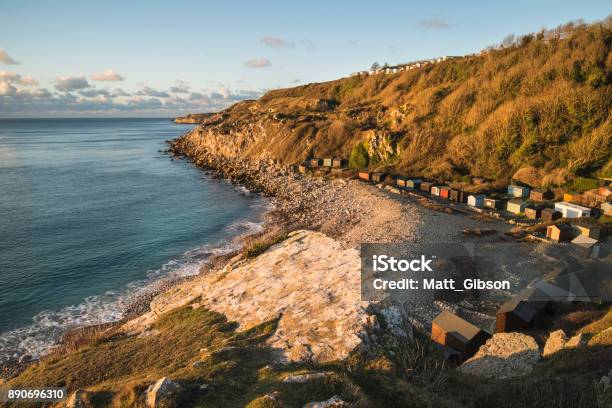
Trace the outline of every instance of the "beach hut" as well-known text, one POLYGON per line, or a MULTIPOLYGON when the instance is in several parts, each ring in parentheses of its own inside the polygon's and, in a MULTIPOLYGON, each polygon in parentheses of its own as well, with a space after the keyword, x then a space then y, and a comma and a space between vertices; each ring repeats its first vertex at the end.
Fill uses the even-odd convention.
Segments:
POLYGON ((526 206, 524 212, 526 217, 529 219, 535 220, 540 218, 542 209, 544 208, 543 205, 535 204, 531 204, 526 206))
POLYGON ((413 178, 406 180, 406 188, 413 189, 419 189, 421 185, 421 180, 419 179, 413 178))
POLYGON ((467 202, 467 198, 468 194, 462 191, 454 189, 451 189, 449 193, 449 199, 454 202, 459 203, 463 203, 467 202))
POLYGON ((586 258, 594 258, 594 259, 599 257, 599 245, 598 240, 584 235, 580 235, 574 239, 570 242, 575 245, 581 255, 586 258))
POLYGON ((333 163, 333 159, 331 158, 324 158, 323 161, 323 166, 326 167, 332 167, 333 163))
POLYGON ((563 201, 566 202, 581 203, 582 201, 582 197, 580 194, 568 192, 565 192, 563 195, 563 201))
POLYGON ((546 237, 554 241, 561 242, 571 241, 574 237, 574 233, 572 227, 568 224, 558 224, 556 225, 551 225, 547 226, 546 237))
POLYGON ((484 343, 491 337, 490 334, 481 329, 456 315, 446 310, 441 313, 432 321, 431 338, 434 342, 458 351, 464 358, 468 358, 475 354, 484 343))
POLYGON ((348 165, 348 161, 345 159, 338 158, 334 158, 332 161, 332 167, 336 168, 340 168, 345 167, 348 165))
POLYGON ((597 240, 600 239, 601 235, 601 228, 596 225, 576 225, 576 227, 581 235, 590 238, 597 240))
POLYGON ((405 176, 398 176, 396 179, 396 185, 399 187, 404 188, 406 187, 406 183, 407 179, 405 176))
POLYGON ((438 186, 432 185, 430 191, 431 195, 435 196, 439 196, 440 192, 440 186, 438 186))
POLYGON ((557 211, 552 208, 543 208, 541 212, 541 217, 543 222, 551 222, 556 220, 560 218, 562 218, 562 214, 558 211, 557 211))
POLYGON ((358 174, 358 178, 365 181, 370 181, 371 179, 371 172, 365 171, 360 171, 358 174))
POLYGON ((606 202, 606 196, 602 194, 600 194, 600 189, 593 189, 587 191, 583 193, 584 201, 586 203, 596 203, 594 204, 606 202))
POLYGON ((554 193, 549 189, 535 189, 530 192, 529 198, 534 201, 543 201, 552 200, 554 197, 554 193))
POLYGON ((612 203, 608 202, 601 204, 601 210, 603 211, 604 215, 612 215, 612 203))
POLYGON ((512 197, 521 198, 527 198, 529 195, 529 188, 524 186, 513 185, 509 185, 507 188, 507 194, 512 197))
POLYGON ((515 214, 519 214, 524 212, 527 205, 528 204, 524 201, 520 199, 513 199, 508 201, 506 208, 507 211, 515 214))
POLYGON ((483 195, 469 195, 467 199, 467 204, 472 207, 481 208, 482 208, 484 204, 485 196, 483 195))
POLYGON ((422 191, 426 191, 424 192, 430 193, 431 188, 433 187, 433 183, 429 182, 421 182, 420 189, 422 191))
POLYGON ((316 158, 312 158, 311 160, 310 158, 310 166, 314 168, 322 166, 324 160, 316 158))
POLYGON ((503 204, 504 204, 503 200, 499 199, 489 198, 485 198, 484 201, 484 207, 499 210, 503 208, 503 204))
POLYGON ((451 191, 450 187, 442 186, 444 187, 440 187, 439 192, 439 196, 442 198, 449 199, 450 189, 451 191))
POLYGON ((555 204, 555 210, 560 211, 564 218, 570 218, 589 217, 591 214, 591 208, 581 206, 573 203, 565 202, 559 202, 555 204))
POLYGON ((538 298, 537 294, 539 290, 530 287, 518 293, 512 298, 501 305, 496 314, 495 333, 519 331, 529 328, 541 315, 548 302, 533 300, 538 298))
POLYGON ((373 173, 371 177, 372 181, 378 183, 383 182, 386 177, 386 174, 381 172, 375 172, 377 173, 373 173))

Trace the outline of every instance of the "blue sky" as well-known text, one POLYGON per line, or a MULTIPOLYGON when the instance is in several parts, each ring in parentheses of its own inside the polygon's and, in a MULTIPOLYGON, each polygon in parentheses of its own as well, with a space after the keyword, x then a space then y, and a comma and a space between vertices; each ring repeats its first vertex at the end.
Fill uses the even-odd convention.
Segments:
POLYGON ((335 79, 369 67, 374 61, 396 63, 437 56, 472 53, 501 40, 509 33, 524 34, 579 19, 589 22, 605 18, 612 10, 609 1, 515 1, 511 2, 467 1, 410 2, 402 1, 219 2, 187 1, 16 1, 1 0, 0 8, 0 116, 171 116, 188 112, 217 110, 240 99, 256 97, 268 89, 335 79))

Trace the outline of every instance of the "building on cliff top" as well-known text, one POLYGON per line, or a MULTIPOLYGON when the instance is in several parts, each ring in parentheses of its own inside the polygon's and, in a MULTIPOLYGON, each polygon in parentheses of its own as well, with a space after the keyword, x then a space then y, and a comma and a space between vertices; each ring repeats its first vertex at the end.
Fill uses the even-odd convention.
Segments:
POLYGON ((482 345, 491 337, 490 334, 481 329, 456 315, 447 311, 443 311, 432 321, 431 338, 433 341, 443 346, 449 347, 454 350, 460 353, 463 358, 468 358, 475 354, 482 345))

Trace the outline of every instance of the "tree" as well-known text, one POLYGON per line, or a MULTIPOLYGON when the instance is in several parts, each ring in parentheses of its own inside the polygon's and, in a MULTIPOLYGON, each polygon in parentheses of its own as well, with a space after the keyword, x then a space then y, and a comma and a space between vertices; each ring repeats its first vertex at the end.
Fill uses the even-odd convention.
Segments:
POLYGON ((374 62, 371 66, 370 70, 375 71, 379 69, 380 69, 380 64, 378 62, 374 62))

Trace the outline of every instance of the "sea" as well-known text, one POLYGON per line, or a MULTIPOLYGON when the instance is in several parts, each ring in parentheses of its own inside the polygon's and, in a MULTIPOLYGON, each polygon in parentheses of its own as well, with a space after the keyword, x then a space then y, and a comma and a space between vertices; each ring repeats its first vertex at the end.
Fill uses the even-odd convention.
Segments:
POLYGON ((110 322, 121 318, 130 300, 165 280, 195 275, 212 255, 225 253, 237 248, 236 237, 260 230, 268 202, 261 197, 224 180, 208 176, 187 161, 174 159, 163 152, 167 147, 165 141, 179 136, 190 129, 190 125, 177 125, 166 119, 80 119, 0 119, 0 362, 26 355, 37 357, 46 352, 67 330, 80 326, 110 322))

